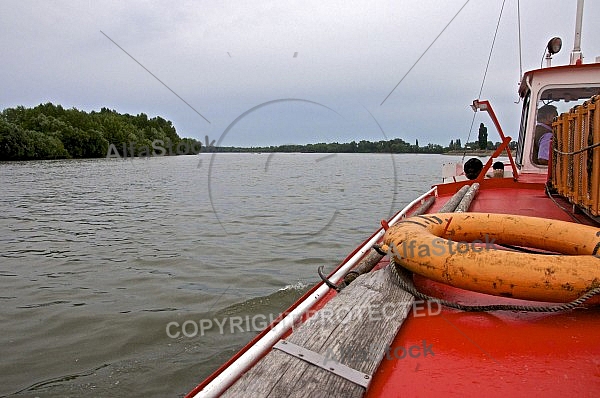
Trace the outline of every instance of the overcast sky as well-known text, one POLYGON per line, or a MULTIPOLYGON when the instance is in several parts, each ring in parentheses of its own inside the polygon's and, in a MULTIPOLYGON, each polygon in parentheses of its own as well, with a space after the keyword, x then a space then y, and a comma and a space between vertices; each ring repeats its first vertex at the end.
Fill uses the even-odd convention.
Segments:
MULTIPOLYGON (((1 0, 0 7, 2 62, 0 73, 0 108, 49 102, 88 111, 108 107, 122 113, 158 115, 172 121, 180 136, 203 140, 206 135, 226 146, 254 146, 400 138, 423 145, 430 142, 447 145, 452 138, 466 142, 473 115, 469 105, 479 92, 502 1, 478 0, 435 1, 319 1, 53 1, 1 0), (388 98, 384 100, 413 65, 414 67, 388 98), (455 16, 445 31, 433 42, 455 16)), ((519 79, 517 0, 506 0, 505 6, 482 97, 491 101, 507 134, 515 138, 520 109, 516 92, 519 79)), ((567 63, 573 42, 576 0, 528 0, 520 2, 523 69, 539 68, 546 42, 555 35, 563 38, 563 49, 554 59, 554 65, 567 63)), ((587 0, 584 10, 582 49, 586 62, 593 62, 600 53, 599 31, 600 1, 587 0)), ((477 115, 474 136, 480 121, 491 125, 486 115, 477 115)), ((494 132, 489 129, 490 140, 499 141, 494 132)))

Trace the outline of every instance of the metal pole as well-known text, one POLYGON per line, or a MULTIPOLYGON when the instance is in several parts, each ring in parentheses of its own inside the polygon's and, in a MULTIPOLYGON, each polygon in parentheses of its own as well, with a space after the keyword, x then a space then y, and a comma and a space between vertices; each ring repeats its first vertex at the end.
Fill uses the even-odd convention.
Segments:
POLYGON ((583 17, 583 10, 584 0, 578 0, 577 4, 576 19, 575 34, 574 43, 574 47, 571 53, 571 57, 570 64, 573 65, 577 63, 582 61, 581 42, 582 21, 583 17))

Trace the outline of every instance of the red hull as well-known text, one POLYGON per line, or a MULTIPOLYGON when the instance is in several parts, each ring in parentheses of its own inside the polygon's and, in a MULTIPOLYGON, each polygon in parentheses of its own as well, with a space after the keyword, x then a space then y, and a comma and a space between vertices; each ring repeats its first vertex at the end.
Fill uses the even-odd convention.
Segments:
MULTIPOLYGON (((555 314, 500 311, 481 313, 468 313, 444 308, 438 315, 424 316, 426 309, 419 308, 405 321, 390 350, 402 356, 402 348, 422 345, 425 340, 434 355, 414 352, 414 357, 407 355, 400 360, 383 360, 365 397, 396 397, 454 396, 519 397, 543 396, 562 397, 568 396, 587 397, 597 396, 600 392, 600 309, 596 307, 555 314)), ((482 304, 513 303, 518 301, 467 292, 416 277, 416 285, 420 291, 451 301, 482 304)))
MULTIPOLYGON (((366 392, 365 397, 474 396, 557 396, 598 396, 600 390, 600 307, 593 306, 560 313, 531 313, 508 311, 479 312, 471 313, 433 305, 430 311, 423 302, 418 303, 404 323, 375 374, 366 392)), ((471 211, 523 215, 570 221, 575 217, 586 223, 591 224, 583 215, 572 214, 556 199, 552 200, 546 193, 544 188, 545 176, 523 175, 518 183, 509 178, 483 180, 477 197, 470 207, 471 211)), ((441 299, 466 304, 533 304, 524 301, 481 294, 456 288, 415 275, 415 286, 422 292, 441 299)), ((462 185, 470 183, 466 181, 438 186, 438 197, 428 213, 435 213, 462 185)), ((233 358, 193 391, 189 397, 199 391, 263 336, 270 328, 259 335, 233 358)), ((312 308, 313 311, 323 306, 336 294, 331 291, 312 308)), ((385 257, 375 269, 385 267, 389 262, 385 257)), ((316 286, 297 303, 315 292, 316 286)))
MULTIPOLYGON (((425 340, 435 355, 406 356, 400 360, 384 359, 365 397, 454 396, 527 397, 540 395, 557 397, 572 396, 598 396, 600 389, 600 308, 596 306, 562 313, 528 313, 508 311, 499 311, 484 313, 471 313, 445 308, 437 315, 423 316, 427 311, 419 307, 405 322, 396 337, 390 352, 402 352, 401 348, 422 345, 425 340)), ((485 180, 477 197, 471 206, 470 211, 525 215, 572 221, 571 216, 548 198, 543 188, 544 176, 522 176, 521 181, 529 179, 530 183, 517 182, 507 179, 485 180)), ((446 300, 466 304, 521 304, 529 302, 484 295, 455 288, 415 276, 415 284, 421 292, 446 300)), ((451 193, 457 190, 456 183, 438 187, 451 193)), ((439 197, 430 212, 435 212, 446 201, 439 197)), ((590 221, 580 215, 574 215, 582 221, 590 221)))

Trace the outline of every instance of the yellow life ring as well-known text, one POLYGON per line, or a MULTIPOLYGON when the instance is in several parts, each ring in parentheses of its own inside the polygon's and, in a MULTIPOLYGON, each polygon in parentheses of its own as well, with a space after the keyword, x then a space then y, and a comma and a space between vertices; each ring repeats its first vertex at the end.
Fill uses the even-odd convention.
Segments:
POLYGON ((600 287, 600 229, 575 223, 532 217, 502 214, 468 213, 440 213, 412 217, 401 221, 387 230, 383 238, 383 248, 400 264, 411 271, 436 281, 478 292, 513 298, 551 302, 566 302, 576 299, 590 289, 600 287), (539 249, 560 254, 533 254, 507 250, 499 245, 511 245, 539 249))

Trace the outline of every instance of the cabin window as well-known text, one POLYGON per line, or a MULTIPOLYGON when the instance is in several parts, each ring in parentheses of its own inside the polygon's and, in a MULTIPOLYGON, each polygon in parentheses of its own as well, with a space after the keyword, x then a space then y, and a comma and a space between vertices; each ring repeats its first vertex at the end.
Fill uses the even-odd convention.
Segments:
MULTIPOLYGON (((536 121, 533 132, 528 139, 533 140, 532 149, 530 155, 530 159, 533 164, 542 167, 546 167, 549 154, 548 151, 548 143, 552 135, 552 121, 556 116, 569 111, 571 108, 582 104, 593 96, 600 93, 600 85, 586 85, 585 87, 581 86, 549 86, 540 91, 536 105, 535 116, 536 121)), ((521 135, 524 130, 524 125, 522 121, 520 137, 520 143, 522 138, 521 135)))

